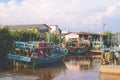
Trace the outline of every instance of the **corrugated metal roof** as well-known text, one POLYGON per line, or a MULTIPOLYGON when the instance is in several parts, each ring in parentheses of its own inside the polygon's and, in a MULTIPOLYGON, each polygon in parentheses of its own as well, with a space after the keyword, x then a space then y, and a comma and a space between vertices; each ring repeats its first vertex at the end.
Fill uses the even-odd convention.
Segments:
POLYGON ((10 29, 14 30, 23 29, 28 29, 37 28, 39 32, 43 32, 41 33, 46 32, 48 32, 48 28, 50 27, 45 24, 29 24, 27 25, 7 25, 10 29))

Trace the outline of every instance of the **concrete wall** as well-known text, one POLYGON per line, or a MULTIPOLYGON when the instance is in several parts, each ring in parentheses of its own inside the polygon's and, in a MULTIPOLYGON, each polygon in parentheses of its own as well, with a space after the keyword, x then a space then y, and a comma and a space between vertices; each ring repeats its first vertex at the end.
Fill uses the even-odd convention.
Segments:
POLYGON ((48 26, 52 29, 50 31, 51 33, 60 34, 60 29, 59 31, 58 25, 52 25, 48 26))

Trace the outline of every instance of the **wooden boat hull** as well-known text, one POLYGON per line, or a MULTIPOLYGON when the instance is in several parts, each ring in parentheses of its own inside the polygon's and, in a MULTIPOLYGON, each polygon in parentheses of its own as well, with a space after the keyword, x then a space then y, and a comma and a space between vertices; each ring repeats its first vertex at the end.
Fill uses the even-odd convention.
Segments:
POLYGON ((34 63, 35 62, 36 64, 36 61, 38 65, 46 64, 51 63, 59 62, 63 60, 63 55, 58 56, 49 58, 34 58, 22 56, 9 54, 7 56, 8 59, 13 60, 24 62, 31 63, 31 62, 34 63))
POLYGON ((8 53, 7 58, 10 59, 20 61, 27 62, 31 62, 31 58, 29 57, 22 56, 9 54, 8 53))
POLYGON ((99 80, 120 80, 120 75, 110 74, 101 73, 100 75, 99 73, 99 80))
POLYGON ((68 50, 68 54, 73 55, 74 55, 77 54, 75 55, 79 54, 77 55, 82 54, 86 54, 87 50, 86 48, 79 48, 73 47, 73 48, 72 52, 69 47, 68 50))
POLYGON ((59 62, 63 60, 63 56, 61 56, 63 55, 51 58, 44 58, 39 60, 39 64, 45 64, 52 63, 59 62))
POLYGON ((120 74, 120 66, 118 65, 101 65, 99 69, 99 72, 102 73, 115 74, 120 74))

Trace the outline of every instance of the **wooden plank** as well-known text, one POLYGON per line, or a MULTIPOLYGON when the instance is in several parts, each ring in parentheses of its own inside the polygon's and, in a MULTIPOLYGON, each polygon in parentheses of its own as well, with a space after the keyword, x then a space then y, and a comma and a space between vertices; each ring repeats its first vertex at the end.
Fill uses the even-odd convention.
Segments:
POLYGON ((115 74, 120 74, 120 66, 118 65, 101 65, 99 69, 99 72, 102 73, 115 74))

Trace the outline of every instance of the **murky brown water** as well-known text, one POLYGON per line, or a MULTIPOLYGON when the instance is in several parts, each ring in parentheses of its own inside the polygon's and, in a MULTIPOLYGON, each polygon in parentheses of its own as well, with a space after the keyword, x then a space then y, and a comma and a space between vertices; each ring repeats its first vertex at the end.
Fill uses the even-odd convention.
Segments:
POLYGON ((18 68, 4 72, 1 72, 0 75, 0 80, 118 80, 120 79, 120 75, 113 75, 103 74, 99 74, 98 70, 99 60, 96 59, 92 61, 90 60, 80 60, 72 59, 68 61, 66 61, 63 63, 58 64, 49 66, 50 67, 35 69, 16 69, 18 68))

